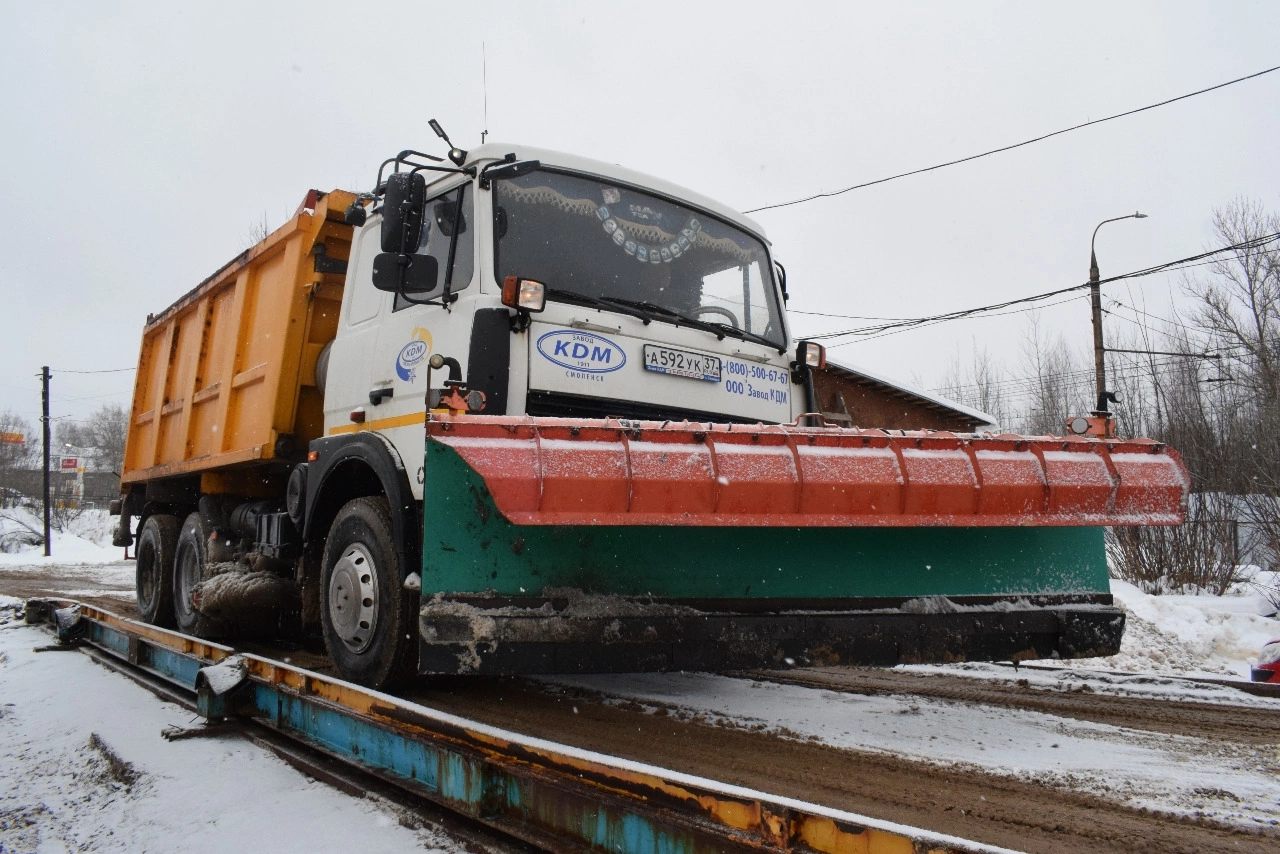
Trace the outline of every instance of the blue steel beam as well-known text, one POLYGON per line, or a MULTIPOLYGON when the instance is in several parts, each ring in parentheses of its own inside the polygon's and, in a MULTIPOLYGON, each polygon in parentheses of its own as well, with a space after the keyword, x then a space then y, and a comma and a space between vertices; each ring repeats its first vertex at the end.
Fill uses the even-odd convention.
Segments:
MULTIPOLYGON (((240 714, 443 806, 549 850, 691 854, 749 851, 890 854, 1012 854, 1016 852, 597 754, 494 728, 262 657, 243 654, 244 681, 214 696, 200 671, 237 653, 233 649, 125 619, 88 606, 77 605, 76 622, 65 609, 58 614, 59 637, 77 638, 187 690, 198 691, 205 715, 240 714)), ((32 600, 28 618, 47 619, 75 603, 32 600)))

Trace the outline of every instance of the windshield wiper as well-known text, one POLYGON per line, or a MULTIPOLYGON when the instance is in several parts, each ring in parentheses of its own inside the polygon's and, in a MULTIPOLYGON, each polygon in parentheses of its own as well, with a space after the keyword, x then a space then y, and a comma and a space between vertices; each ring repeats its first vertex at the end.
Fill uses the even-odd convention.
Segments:
POLYGON ((729 334, 744 340, 751 340, 777 350, 781 355, 787 352, 785 348, 780 348, 777 342, 755 333, 735 327, 731 325, 716 321, 705 321, 710 325, 715 326, 724 330, 729 334))
POLYGON ((778 343, 763 336, 720 322, 702 320, 688 316, 667 307, 644 300, 631 300, 608 296, 593 297, 575 292, 552 289, 547 289, 547 297, 599 309, 615 311, 621 309, 623 313, 641 320, 647 325, 655 318, 699 329, 711 333, 721 340, 728 336, 743 340, 750 340, 785 353, 785 348, 780 349, 778 343))
MULTIPOLYGON (((618 307, 605 298, 598 298, 570 291, 548 288, 545 293, 549 299, 573 303, 602 310, 618 311, 618 307)), ((647 325, 651 322, 651 315, 642 310, 631 307, 624 306, 623 313, 641 320, 647 325)))
POLYGON ((600 296, 599 300, 605 303, 622 307, 636 309, 647 312, 652 316, 678 324, 682 324, 714 334, 717 338, 722 340, 728 334, 741 338, 738 330, 719 324, 703 321, 682 314, 667 307, 646 301, 628 300, 620 298, 605 296, 600 296))

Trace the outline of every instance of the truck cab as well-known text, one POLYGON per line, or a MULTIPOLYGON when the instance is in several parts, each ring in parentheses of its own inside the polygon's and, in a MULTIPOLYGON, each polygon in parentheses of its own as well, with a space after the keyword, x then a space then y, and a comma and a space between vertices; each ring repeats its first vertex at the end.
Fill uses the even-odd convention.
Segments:
POLYGON ((784 298, 762 229, 753 221, 691 191, 610 164, 539 149, 490 143, 471 152, 465 163, 477 176, 446 173, 426 184, 421 233, 413 252, 436 260, 435 286, 412 293, 378 290, 373 283, 374 260, 382 253, 382 205, 375 206, 354 236, 337 335, 327 359, 324 430, 327 437, 375 430, 390 440, 408 472, 415 499, 422 499, 423 431, 429 381, 439 391, 449 373, 429 368, 432 354, 456 358, 468 389, 483 393, 483 414, 769 423, 791 421, 804 410, 804 390, 794 382, 784 298), (503 304, 503 284, 510 279, 541 285, 542 306, 535 312, 503 304), (537 161, 537 170, 509 179, 481 180, 483 169, 513 155, 517 162, 537 161))

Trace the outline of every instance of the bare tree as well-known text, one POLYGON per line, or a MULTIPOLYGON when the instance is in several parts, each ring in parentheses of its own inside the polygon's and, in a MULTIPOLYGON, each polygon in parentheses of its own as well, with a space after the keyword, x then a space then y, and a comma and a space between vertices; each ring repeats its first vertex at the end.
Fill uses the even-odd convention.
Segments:
POLYGON ((962 368, 958 357, 952 364, 938 391, 946 397, 974 408, 991 416, 996 424, 1005 428, 1009 427, 1012 410, 1004 386, 1006 380, 1003 370, 995 364, 986 348, 979 350, 975 339, 970 365, 966 368, 962 368))
MULTIPOLYGON (((1218 424, 1224 451, 1215 479, 1226 489, 1245 496, 1246 510, 1263 551, 1272 565, 1280 564, 1280 250, 1274 241, 1240 248, 1210 265, 1206 274, 1184 280, 1184 289, 1197 303, 1190 320, 1204 335, 1206 345, 1223 354, 1224 380, 1218 393, 1218 424)), ((1216 236, 1227 246, 1247 243, 1280 232, 1280 215, 1267 211, 1259 201, 1238 198, 1216 212, 1213 221, 1216 236)))
POLYGON ((55 431, 55 443, 58 448, 67 445, 87 451, 97 468, 101 470, 119 472, 122 465, 128 422, 128 410, 116 403, 107 403, 102 405, 88 417, 77 421, 58 421, 55 431))
POLYGON ((264 209, 261 219, 251 223, 244 235, 245 247, 247 249, 251 248, 266 239, 271 233, 267 212, 264 209))
POLYGON ((1078 358, 1070 349, 1060 334, 1047 336, 1042 332, 1038 315, 1032 314, 1022 348, 1023 369, 1029 376, 1029 398, 1027 408, 1022 416, 1020 428, 1022 432, 1037 435, 1061 435, 1068 416, 1091 409, 1088 392, 1090 372, 1086 371, 1078 358))
POLYGON ((76 447, 90 447, 91 443, 88 429, 81 422, 65 419, 56 421, 53 426, 53 440, 55 448, 61 448, 70 445, 76 447))
POLYGON ((108 403, 99 407, 90 418, 88 425, 95 463, 99 469, 118 473, 122 470, 129 415, 128 410, 118 403, 108 403))
POLYGON ((1113 575, 1134 584, 1149 593, 1200 591, 1222 596, 1238 580, 1237 567, 1239 560, 1237 531, 1239 510, 1232 497, 1221 493, 1203 493, 1192 496, 1185 522, 1177 527, 1129 527, 1109 528, 1106 533, 1106 546, 1113 575))
POLYGON ((35 442, 31 424, 12 410, 2 410, 0 414, 0 472, 23 468, 29 465, 34 455, 35 442), (19 436, 22 441, 18 441, 19 436))

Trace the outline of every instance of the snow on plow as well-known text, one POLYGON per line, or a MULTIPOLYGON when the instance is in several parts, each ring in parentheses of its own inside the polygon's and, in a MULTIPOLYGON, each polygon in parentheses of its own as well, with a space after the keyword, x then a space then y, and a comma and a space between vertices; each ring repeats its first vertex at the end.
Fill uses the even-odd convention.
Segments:
POLYGON ((1118 651, 1124 618, 1110 598, 1101 526, 1179 524, 1189 481, 1177 453, 1152 441, 980 435, 752 425, 433 415, 427 426, 420 662, 422 672, 546 672, 745 668, 800 663, 863 663, 1092 656, 1118 651))

